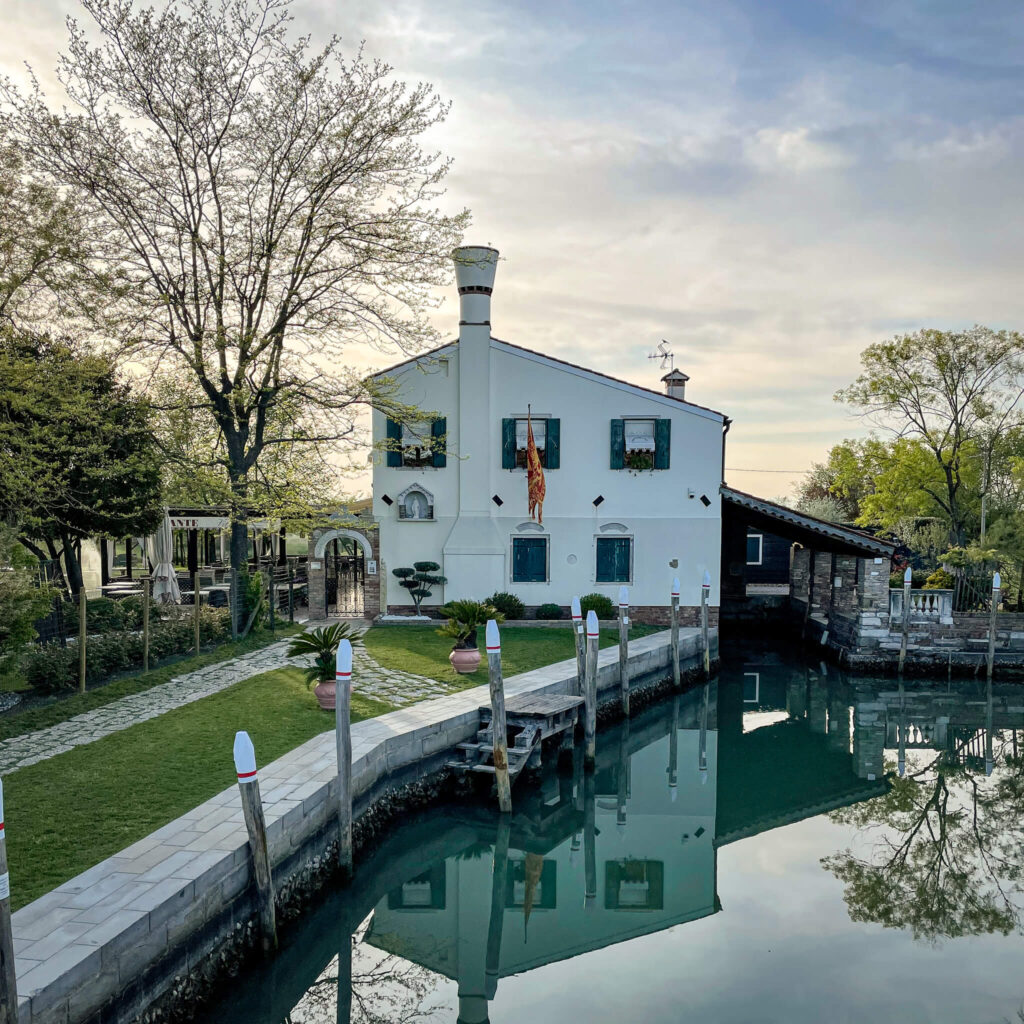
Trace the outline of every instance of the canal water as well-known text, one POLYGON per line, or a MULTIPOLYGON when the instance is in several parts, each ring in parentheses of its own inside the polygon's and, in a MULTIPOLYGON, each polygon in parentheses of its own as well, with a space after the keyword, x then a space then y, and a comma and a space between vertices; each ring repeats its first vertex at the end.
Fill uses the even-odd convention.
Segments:
POLYGON ((854 679, 804 658, 763 651, 724 666, 719 681, 656 705, 623 726, 599 733, 597 773, 550 771, 533 791, 514 791, 517 813, 504 822, 488 807, 440 807, 403 824, 359 870, 351 890, 325 897, 290 934, 278 959, 248 973, 202 1018, 212 1024, 435 1021, 618 1024, 637 1021, 778 1022, 1015 1022, 1024 1018, 1024 686, 963 682, 854 679))

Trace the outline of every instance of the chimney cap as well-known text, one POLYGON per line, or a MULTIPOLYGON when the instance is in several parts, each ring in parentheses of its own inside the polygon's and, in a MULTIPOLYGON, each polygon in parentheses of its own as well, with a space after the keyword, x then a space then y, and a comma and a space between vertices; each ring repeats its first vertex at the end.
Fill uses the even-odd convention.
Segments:
POLYGON ((689 376, 678 369, 673 369, 661 378, 661 382, 673 382, 680 381, 685 382, 689 380, 689 376))

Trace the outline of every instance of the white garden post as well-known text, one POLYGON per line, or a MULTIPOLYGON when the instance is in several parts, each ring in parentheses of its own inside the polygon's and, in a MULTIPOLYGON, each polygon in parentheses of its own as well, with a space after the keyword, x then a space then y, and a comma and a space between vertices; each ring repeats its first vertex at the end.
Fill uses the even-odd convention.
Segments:
POLYGON ((336 747, 338 771, 339 814, 338 831, 339 848, 338 853, 339 867, 346 879, 350 878, 353 870, 352 761, 351 721, 350 717, 352 666, 352 646, 349 640, 341 639, 336 654, 336 694, 335 698, 336 722, 336 747))
POLYGON ((573 596, 571 603, 571 612, 576 654, 577 668, 576 696, 584 696, 585 678, 585 651, 584 628, 581 607, 581 602, 579 596, 573 596))
POLYGON ((671 604, 671 641, 672 663, 672 681, 674 689, 679 690, 681 686, 680 653, 679 644, 679 629, 680 579, 674 578, 672 583, 671 604))
POLYGON ((254 747, 247 731, 238 731, 235 738, 233 752, 245 823, 247 828, 255 878, 262 947, 265 954, 277 948, 275 900, 267 843, 265 821, 259 787, 254 747))
POLYGON ((621 586, 619 592, 618 618, 619 634, 619 672, 621 705, 623 716, 628 718, 630 713, 628 652, 629 624, 629 590, 627 586, 621 586))
POLYGON ((492 712, 493 754, 499 808, 502 813, 511 813, 511 793, 507 746, 507 725, 504 696, 501 657, 500 634, 496 620, 488 619, 485 633, 489 675, 490 700, 492 712))

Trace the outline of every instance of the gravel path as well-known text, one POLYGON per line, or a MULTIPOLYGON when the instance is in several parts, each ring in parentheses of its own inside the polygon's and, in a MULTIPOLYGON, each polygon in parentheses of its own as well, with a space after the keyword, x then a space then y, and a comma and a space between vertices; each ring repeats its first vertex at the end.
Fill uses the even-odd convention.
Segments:
MULTIPOLYGON (((211 695, 246 679, 281 667, 302 665, 302 659, 289 659, 286 654, 289 640, 282 640, 255 651, 173 678, 168 682, 120 699, 47 728, 0 742, 0 773, 5 773, 37 763, 211 695)), ((354 687, 356 691, 399 707, 448 692, 448 687, 434 680, 403 672, 383 670, 359 645, 354 652, 354 687)))

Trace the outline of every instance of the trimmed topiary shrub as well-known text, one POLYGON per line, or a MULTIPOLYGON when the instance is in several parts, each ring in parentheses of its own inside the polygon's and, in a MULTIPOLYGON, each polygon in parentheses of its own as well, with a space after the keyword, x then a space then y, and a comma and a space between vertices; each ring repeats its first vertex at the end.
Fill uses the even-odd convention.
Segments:
POLYGON ((554 603, 545 603, 538 607, 536 614, 537 620, 557 620, 563 618, 564 613, 562 608, 558 605, 554 603))
POLYGON ((954 589, 955 585, 955 578, 952 573, 940 567, 927 576, 926 580, 924 581, 922 589, 954 589))
POLYGON ((582 597, 580 601, 581 610, 584 618, 590 610, 594 611, 599 619, 610 619, 615 617, 616 609, 611 599, 605 595, 598 593, 592 593, 582 597))
POLYGON ((492 595, 486 602, 503 614, 506 619, 520 619, 524 618, 525 608, 524 603, 516 596, 507 592, 499 592, 492 595))

